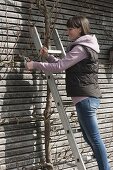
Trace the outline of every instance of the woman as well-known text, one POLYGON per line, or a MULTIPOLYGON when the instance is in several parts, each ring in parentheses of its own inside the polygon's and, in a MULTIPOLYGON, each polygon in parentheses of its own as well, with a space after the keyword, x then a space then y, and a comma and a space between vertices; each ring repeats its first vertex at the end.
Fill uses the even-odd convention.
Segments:
POLYGON ((46 72, 48 71, 53 73, 58 72, 60 72, 64 70, 66 71, 66 88, 67 96, 71 97, 73 102, 76 107, 76 109, 80 126, 85 140, 91 147, 96 159, 98 164, 99 170, 110 170, 110 169, 107 157, 106 149, 99 132, 97 120, 96 115, 96 111, 99 106, 100 102, 99 97, 100 99, 101 95, 98 83, 98 60, 99 46, 96 38, 95 35, 90 35, 90 28, 88 19, 82 16, 74 16, 70 18, 69 18, 67 22, 68 34, 71 41, 72 41, 67 48, 66 55, 63 59, 59 59, 54 57, 53 55, 48 55, 48 51, 45 47, 40 50, 40 54, 44 57, 46 56, 46 60, 49 62, 27 62, 26 66, 28 70, 42 70, 46 72))

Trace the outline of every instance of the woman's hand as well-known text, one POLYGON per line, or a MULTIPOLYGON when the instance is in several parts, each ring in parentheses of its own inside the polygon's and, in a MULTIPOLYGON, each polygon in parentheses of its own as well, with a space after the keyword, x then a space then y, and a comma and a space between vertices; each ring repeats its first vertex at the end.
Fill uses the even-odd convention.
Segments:
POLYGON ((46 47, 42 47, 40 50, 40 56, 45 57, 49 56, 48 55, 48 49, 46 47))
POLYGON ((30 71, 32 71, 34 69, 33 66, 34 61, 29 61, 31 62, 26 62, 25 68, 30 71))

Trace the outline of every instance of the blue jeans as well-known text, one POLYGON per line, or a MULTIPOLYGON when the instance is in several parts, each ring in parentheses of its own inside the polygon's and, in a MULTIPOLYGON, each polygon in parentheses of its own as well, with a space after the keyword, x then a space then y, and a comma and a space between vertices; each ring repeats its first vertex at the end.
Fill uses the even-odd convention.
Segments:
POLYGON ((94 97, 89 97, 81 101, 76 104, 76 109, 78 117, 78 118, 83 135, 83 136, 85 140, 90 146, 91 147, 93 152, 94 152, 95 157, 98 164, 99 170, 110 170, 109 164, 108 162, 106 149, 104 144, 102 140, 99 132, 97 120, 96 113, 97 108, 99 107, 100 101, 98 98, 94 97))

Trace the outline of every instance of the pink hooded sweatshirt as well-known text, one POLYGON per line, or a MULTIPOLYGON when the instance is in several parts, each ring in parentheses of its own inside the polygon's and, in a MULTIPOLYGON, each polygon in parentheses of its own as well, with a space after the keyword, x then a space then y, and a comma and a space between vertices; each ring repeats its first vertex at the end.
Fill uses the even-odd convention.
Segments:
MULTIPOLYGON (((69 51, 69 52, 67 52, 65 57, 62 59, 56 58, 52 55, 50 55, 47 57, 47 61, 49 62, 33 62, 33 69, 37 70, 41 70, 45 72, 47 72, 56 73, 61 72, 65 70, 79 62, 84 59, 88 57, 87 53, 83 47, 80 45, 83 45, 87 47, 89 47, 98 53, 100 52, 99 47, 96 36, 94 35, 85 35, 83 36, 82 36, 75 41, 69 44, 68 48, 67 46, 67 51, 69 51), (77 45, 70 51, 69 50, 69 49, 72 45, 77 45)), ((88 97, 89 96, 83 97, 85 96, 74 96, 76 97, 72 97, 73 103, 75 104, 84 99, 88 97)))

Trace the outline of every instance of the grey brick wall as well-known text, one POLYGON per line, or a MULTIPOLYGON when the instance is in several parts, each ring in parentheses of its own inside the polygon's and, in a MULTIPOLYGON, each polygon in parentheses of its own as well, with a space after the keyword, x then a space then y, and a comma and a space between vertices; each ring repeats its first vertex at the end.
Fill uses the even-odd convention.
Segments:
MULTIPOLYGON (((1 115, 0 124, 0 170, 9 170, 32 169, 44 159, 44 128, 43 113, 46 101, 46 80, 43 75, 39 72, 31 74, 24 69, 23 60, 23 56, 30 56, 36 59, 37 57, 36 52, 29 34, 29 20, 36 25, 43 40, 43 17, 34 5, 31 6, 30 0, 0 0, 0 60, 1 58, 0 69, 1 78, 0 83, 0 117, 1 115), (8 64, 3 65, 3 60, 8 61, 14 59, 15 63, 11 69, 8 64)), ((91 23, 91 30, 93 34, 96 34, 100 45, 101 52, 99 56, 99 82, 102 94, 101 104, 97 115, 99 122, 99 126, 102 137, 106 145, 111 166, 113 167, 113 100, 113 72, 112 67, 109 66, 109 58, 108 49, 112 46, 113 34, 112 32, 113 28, 113 4, 112 0, 99 0, 101 1, 93 0, 69 0, 65 1, 63 0, 62 3, 60 12, 55 26, 58 30, 62 40, 64 47, 66 47, 68 41, 65 29, 66 29, 65 24, 67 19, 71 16, 77 14, 82 14, 87 16, 91 23)), ((52 110, 54 111, 51 117, 51 150, 53 162, 55 169, 71 170, 75 170, 75 163, 64 132, 57 110, 53 100, 52 110)), ((71 106, 66 106, 66 110, 81 152, 84 154, 90 152, 91 150, 83 140, 77 120, 75 107, 71 106)), ((70 101, 70 98, 66 98, 65 87, 65 77, 63 73, 55 75, 57 85, 63 101, 70 101)), ((95 159, 85 163, 88 170, 97 170, 95 159)), ((52 1, 49 1, 50 6, 52 1)))

